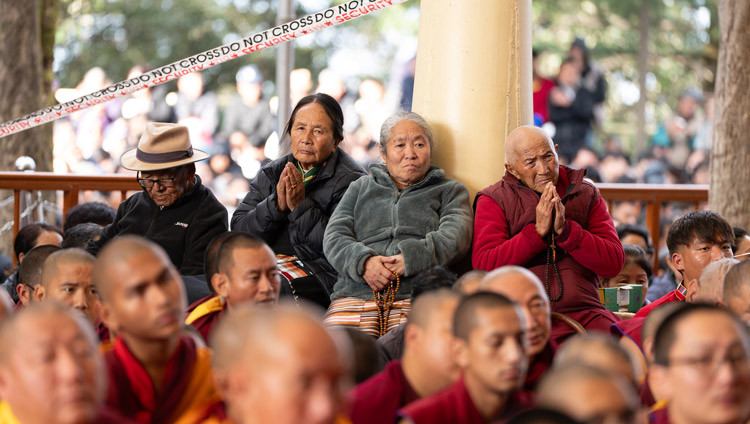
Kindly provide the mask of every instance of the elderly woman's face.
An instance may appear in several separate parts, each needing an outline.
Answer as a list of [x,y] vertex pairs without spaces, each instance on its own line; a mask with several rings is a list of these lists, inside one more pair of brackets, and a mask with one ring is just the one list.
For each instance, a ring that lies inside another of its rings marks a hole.
[[292,154],[305,170],[321,164],[332,154],[338,143],[333,136],[333,124],[322,105],[313,102],[306,105],[297,110],[291,130],[291,136]]
[[431,147],[424,131],[421,126],[410,120],[402,120],[395,125],[387,142],[386,152],[381,154],[391,178],[400,190],[420,182],[424,178],[431,164]]
[[[193,179],[195,173],[188,167],[180,167],[163,170],[140,172],[139,181],[155,204],[160,207],[170,206],[190,188],[190,183]],[[152,180],[148,182],[142,180]]]

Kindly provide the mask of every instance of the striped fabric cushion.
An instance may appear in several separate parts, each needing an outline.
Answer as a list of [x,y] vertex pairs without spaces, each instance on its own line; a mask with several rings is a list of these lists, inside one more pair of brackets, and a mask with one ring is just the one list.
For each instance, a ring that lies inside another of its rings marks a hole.
[[[324,325],[331,326],[335,326],[354,327],[375,337],[379,337],[379,320],[377,307],[375,301],[367,301],[356,298],[345,297],[334,300],[329,307],[324,318]],[[411,299],[403,299],[405,300],[395,301],[389,315],[387,326],[387,332],[406,322],[411,306]]]

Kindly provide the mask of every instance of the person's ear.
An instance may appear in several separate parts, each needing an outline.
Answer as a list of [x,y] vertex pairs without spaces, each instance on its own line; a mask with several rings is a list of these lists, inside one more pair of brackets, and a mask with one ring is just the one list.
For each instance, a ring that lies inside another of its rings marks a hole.
[[686,301],[690,303],[692,303],[696,296],[696,295],[700,289],[699,281],[696,279],[692,279],[691,281],[687,282],[686,287],[687,291],[686,296]]
[[223,273],[215,273],[211,278],[211,283],[214,290],[218,295],[226,299],[229,293],[229,279],[227,275]]
[[668,379],[668,367],[656,364],[652,364],[647,375],[647,382],[654,396],[657,401],[668,399],[671,399],[674,391]]
[[101,301],[99,303],[98,312],[99,318],[110,331],[110,332],[115,333],[120,332],[120,326],[119,321],[113,312],[111,306],[108,302]]
[[554,150],[556,154],[559,154],[559,146],[558,144],[554,144]]
[[684,279],[684,271],[685,269],[683,259],[681,254],[677,252],[676,252],[672,254],[672,263],[674,267],[683,277]]
[[510,173],[513,176],[520,180],[520,175],[516,172],[515,171],[510,164],[506,163],[505,162],[505,166],[506,172]]
[[406,326],[404,334],[404,346],[416,346],[419,342],[420,328],[414,324],[410,324]]
[[467,368],[470,362],[468,352],[468,343],[462,339],[457,337],[453,337],[451,344],[451,350],[456,363],[462,371]]
[[6,376],[6,371],[5,367],[0,367],[0,398],[7,399],[10,394],[10,390],[13,390],[9,386]]
[[26,256],[25,255],[23,252],[18,254],[18,262],[19,264],[24,260],[22,259]]
[[30,302],[30,298],[31,296],[29,292],[28,287],[24,284],[19,284],[16,286],[16,290],[19,300],[20,301],[22,305],[27,306]]
[[34,288],[33,297],[36,302],[41,302],[44,300],[46,293],[45,294],[45,289],[41,283]]
[[384,163],[385,161],[386,163],[386,151],[381,147],[379,150],[380,156]]

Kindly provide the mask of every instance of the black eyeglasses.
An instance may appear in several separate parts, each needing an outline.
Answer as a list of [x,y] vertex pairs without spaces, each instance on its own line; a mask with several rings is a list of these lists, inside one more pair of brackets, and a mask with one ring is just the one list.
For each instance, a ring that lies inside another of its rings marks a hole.
[[151,179],[140,178],[140,173],[137,179],[138,183],[145,189],[148,189],[153,187],[156,182],[162,187],[166,188],[170,187],[174,187],[177,175],[169,178]]

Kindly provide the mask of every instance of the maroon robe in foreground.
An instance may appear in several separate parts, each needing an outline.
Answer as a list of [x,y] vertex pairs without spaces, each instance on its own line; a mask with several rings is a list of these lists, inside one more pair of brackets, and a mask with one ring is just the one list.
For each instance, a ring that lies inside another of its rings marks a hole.
[[674,302],[678,302],[685,301],[687,292],[686,288],[681,282],[676,289],[666,294],[660,298],[653,302],[643,307],[635,314],[635,318],[645,317],[653,310],[664,304]]
[[518,392],[512,395],[502,412],[501,416],[491,421],[485,421],[475,406],[461,377],[458,381],[444,390],[426,398],[415,401],[399,411],[397,416],[409,420],[415,424],[451,424],[455,423],[468,424],[503,423],[532,406],[531,395],[525,392]]
[[396,419],[396,412],[403,407],[419,399],[419,397],[407,380],[403,371],[400,360],[395,360],[388,363],[384,370],[358,385],[352,392],[350,417],[353,424],[376,424],[393,423]]
[[651,411],[648,416],[648,420],[649,424],[669,424],[670,422],[668,414],[668,409],[665,405],[664,407]]
[[189,306],[187,311],[188,313],[185,323],[193,327],[196,331],[200,333],[206,343],[210,343],[210,337],[215,326],[220,320],[226,309],[227,305],[226,301],[215,295],[211,295],[200,299]]
[[189,337],[184,337],[179,340],[178,345],[166,368],[162,384],[157,392],[148,373],[121,338],[115,340],[110,351],[106,353],[105,358],[109,374],[109,388],[106,400],[106,405],[122,415],[139,423],[162,423],[173,422],[196,414],[198,410],[205,410],[206,406],[215,403],[220,399],[214,388],[210,365],[210,354],[208,350],[196,348],[195,342]]
[[612,325],[610,329],[612,336],[617,338],[626,337],[630,339],[638,346],[643,354],[642,337],[642,330],[645,319],[645,317],[635,317],[630,319],[620,321]]
[[542,351],[534,357],[530,365],[524,385],[524,390],[531,392],[535,391],[537,385],[546,372],[552,365],[558,346],[556,342],[550,338]]

